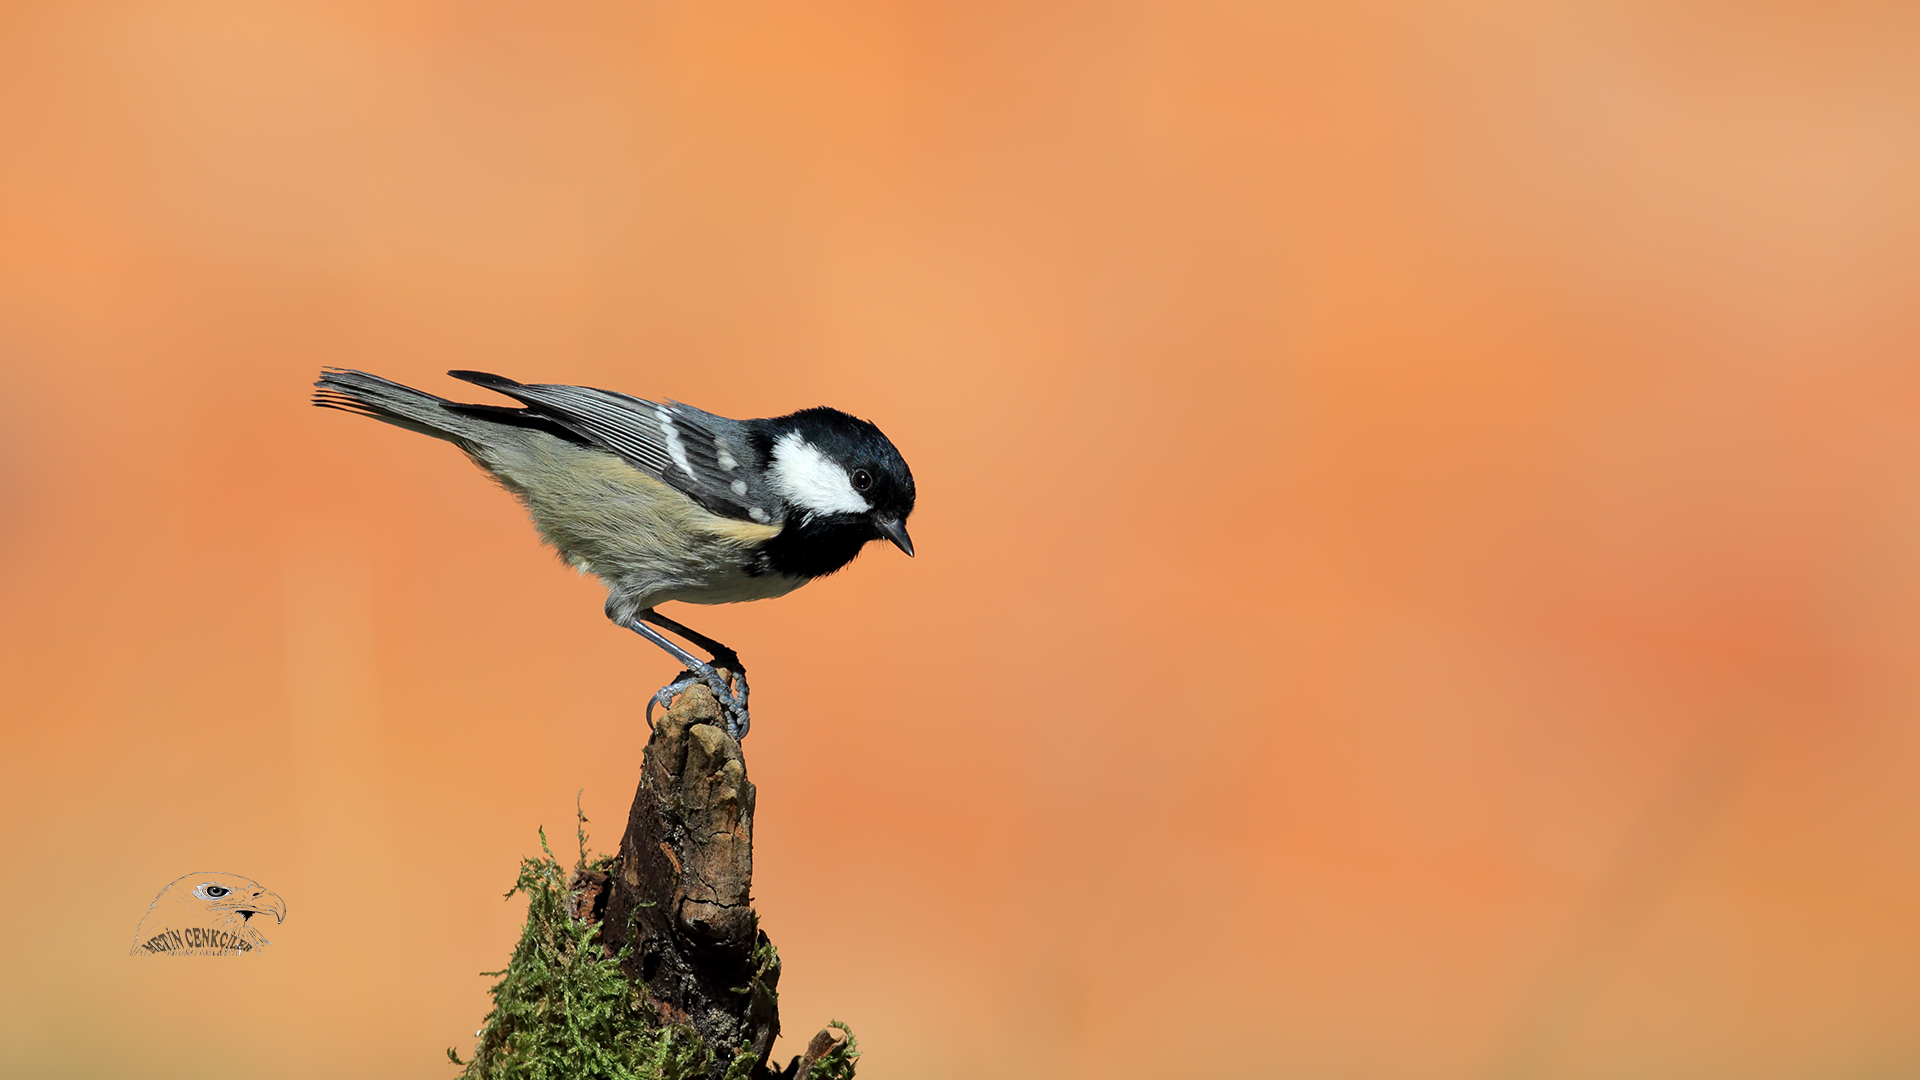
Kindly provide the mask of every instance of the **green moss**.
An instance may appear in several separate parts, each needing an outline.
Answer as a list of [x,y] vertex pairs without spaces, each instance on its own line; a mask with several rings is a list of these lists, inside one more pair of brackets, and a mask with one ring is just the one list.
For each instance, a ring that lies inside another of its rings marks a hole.
[[805,1080],[853,1080],[855,1073],[855,1065],[860,1056],[851,1028],[846,1023],[835,1020],[830,1025],[846,1033],[846,1040],[829,1051],[813,1063]]
[[[463,1063],[451,1048],[448,1059],[464,1068],[464,1080],[691,1080],[705,1076],[713,1054],[692,1026],[659,1023],[645,999],[643,986],[630,980],[620,966],[624,954],[609,957],[599,940],[599,923],[572,915],[570,876],[553,855],[541,829],[542,857],[524,859],[515,886],[506,896],[522,893],[528,898],[528,913],[521,937],[504,971],[482,973],[500,977],[491,990],[494,1006],[481,1029],[473,1060]],[[754,1064],[751,1053],[735,1053],[725,1074],[727,1080],[746,1080]],[[605,872],[610,856],[587,863],[584,830],[580,831],[582,868]]]
[[[542,857],[523,859],[516,884],[506,895],[525,894],[529,907],[521,937],[505,970],[481,974],[499,977],[490,991],[494,1004],[481,1029],[472,1060],[463,1062],[450,1047],[448,1060],[463,1067],[462,1080],[700,1080],[714,1063],[714,1052],[691,1025],[661,1023],[646,998],[644,985],[631,980],[622,968],[628,949],[610,957],[601,942],[598,921],[574,916],[573,887],[579,870],[606,874],[613,857],[587,858],[584,815],[579,818],[577,873],[569,873],[552,854],[543,828],[539,832]],[[849,1038],[813,1066],[804,1080],[852,1080],[858,1054],[849,1028],[835,1020]],[[756,951],[757,971],[743,994],[763,989],[764,976],[779,962],[770,942]],[[755,1062],[744,1046],[729,1061],[722,1080],[750,1080]]]

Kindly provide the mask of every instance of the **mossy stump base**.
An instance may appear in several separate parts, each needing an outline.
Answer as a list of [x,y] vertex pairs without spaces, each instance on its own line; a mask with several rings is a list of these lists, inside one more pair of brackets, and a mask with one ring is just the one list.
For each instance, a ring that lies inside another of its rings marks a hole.
[[781,964],[750,903],[754,796],[738,741],[726,733],[718,704],[705,685],[684,689],[657,722],[646,747],[641,778],[618,855],[588,862],[583,818],[580,862],[569,876],[540,839],[545,857],[524,860],[515,890],[529,897],[528,921],[513,957],[491,992],[496,1005],[483,1025],[471,1063],[448,1051],[469,1080],[852,1080],[859,1053],[847,1027],[835,1021],[782,1070],[767,1061],[779,1030],[776,989]]

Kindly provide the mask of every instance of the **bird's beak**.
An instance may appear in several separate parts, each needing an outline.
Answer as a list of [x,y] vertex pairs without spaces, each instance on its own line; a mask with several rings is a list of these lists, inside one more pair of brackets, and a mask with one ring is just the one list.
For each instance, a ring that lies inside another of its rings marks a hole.
[[277,922],[283,922],[285,915],[284,901],[276,894],[263,890],[244,902],[238,910],[256,912],[269,912],[275,915]]
[[909,557],[914,556],[914,548],[902,521],[890,519],[875,519],[875,525],[882,535],[896,545]]

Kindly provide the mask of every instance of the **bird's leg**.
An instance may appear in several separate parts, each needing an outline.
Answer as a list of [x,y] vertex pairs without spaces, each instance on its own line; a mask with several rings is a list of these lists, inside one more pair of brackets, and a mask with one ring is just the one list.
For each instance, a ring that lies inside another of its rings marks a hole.
[[683,664],[687,671],[650,697],[646,711],[647,723],[652,726],[651,714],[655,704],[665,708],[677,694],[690,685],[704,681],[726,714],[729,733],[736,738],[743,738],[750,724],[744,693],[736,696],[721,677],[715,665],[700,660],[650,627],[635,621],[627,623],[627,627],[657,645]]
[[[744,738],[751,724],[747,708],[747,685],[738,667],[737,653],[647,609],[624,625],[661,648],[684,665],[687,673],[660,689],[648,702],[647,719],[650,726],[653,705],[667,706],[676,694],[694,682],[704,682],[713,693],[727,717],[729,733],[737,739]],[[716,663],[703,662],[644,622],[663,625],[713,653]],[[716,666],[724,666],[730,660],[739,687],[737,695],[720,676]]]
[[737,676],[743,676],[744,668],[737,651],[660,614],[655,609],[646,609],[638,613],[639,618],[667,630],[709,652],[715,665],[727,668]]
[[749,689],[743,662],[735,650],[649,608],[638,613],[639,618],[662,628],[707,651],[713,667],[727,669],[732,675],[731,693],[734,704],[728,704],[727,696],[716,694],[728,709],[730,716],[737,714],[737,737],[744,737],[751,723],[748,708]]

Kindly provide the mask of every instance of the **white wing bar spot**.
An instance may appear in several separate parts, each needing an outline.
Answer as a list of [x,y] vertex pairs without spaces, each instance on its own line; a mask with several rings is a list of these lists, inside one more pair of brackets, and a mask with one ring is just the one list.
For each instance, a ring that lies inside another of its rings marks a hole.
[[694,475],[686,449],[679,436],[670,411],[665,408],[657,408],[655,414],[656,419],[664,435],[668,452],[674,463],[691,479]]

